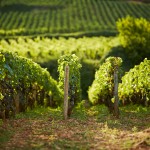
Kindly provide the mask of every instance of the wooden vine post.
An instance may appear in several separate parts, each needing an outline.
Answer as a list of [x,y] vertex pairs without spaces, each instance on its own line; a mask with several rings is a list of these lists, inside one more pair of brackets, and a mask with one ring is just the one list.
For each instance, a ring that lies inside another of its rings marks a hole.
[[65,66],[65,70],[64,75],[65,79],[64,80],[64,113],[63,111],[64,115],[64,119],[67,120],[68,116],[68,96],[69,82],[69,66]]
[[114,116],[115,114],[116,118],[119,118],[119,105],[118,107],[119,103],[118,90],[118,66],[115,66],[114,71]]

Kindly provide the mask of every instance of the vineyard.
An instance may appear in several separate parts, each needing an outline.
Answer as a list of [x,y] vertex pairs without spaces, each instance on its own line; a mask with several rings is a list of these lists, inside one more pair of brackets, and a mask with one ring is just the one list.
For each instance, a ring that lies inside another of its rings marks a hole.
[[0,40],[0,49],[2,49],[5,51],[10,51],[15,52],[22,56],[30,58],[36,62],[39,62],[42,58],[42,61],[52,58],[56,58],[58,59],[61,55],[66,54],[75,54],[82,59],[90,59],[94,60],[97,59],[101,59],[104,54],[110,51],[111,48],[119,46],[120,43],[118,38],[116,37],[107,37],[109,38],[101,37],[94,37],[90,38],[86,37],[82,38],[75,39],[77,38],[67,38],[69,39],[61,38],[57,39],[55,38],[50,39],[48,38],[42,38],[38,37],[33,39],[29,38],[20,38],[16,39]]
[[35,107],[35,101],[37,101],[37,105],[44,105],[44,101],[46,100],[48,105],[53,106],[57,106],[62,102],[60,102],[62,98],[62,94],[57,86],[57,82],[50,76],[49,72],[30,60],[22,57],[18,57],[17,55],[7,52],[5,53],[1,52],[0,55],[0,62],[1,60],[0,67],[1,67],[0,72],[0,83],[1,81],[0,90],[1,99],[0,104],[0,108],[1,112],[5,111],[5,116],[6,118],[10,117],[10,111],[14,114],[20,112],[25,112],[28,107],[32,108],[31,109]]
[[27,149],[47,150],[51,149],[58,150],[97,150],[101,149],[112,150],[146,150],[150,149],[150,42],[150,0],[47,0],[0,0],[0,149],[14,150]]
[[109,53],[112,48],[115,47],[119,46],[120,43],[118,38],[116,37],[93,37],[91,38],[87,37],[75,39],[76,38],[67,38],[69,39],[61,38],[57,39],[55,38],[51,39],[47,38],[40,38],[38,37],[33,39],[29,38],[25,39],[23,38],[4,40],[0,40],[0,48],[4,51],[10,51],[18,54],[21,56],[29,58],[41,65],[42,67],[47,68],[50,73],[51,73],[52,77],[58,81],[57,63],[57,59],[58,59],[64,54],[74,54],[80,58],[83,68],[81,71],[81,84],[83,97],[87,97],[87,93],[88,87],[92,82],[94,75],[95,69],[97,69],[99,65],[99,60],[100,60],[108,53]]
[[128,15],[139,18],[140,17],[147,18],[145,19],[150,20],[149,14],[150,10],[150,4],[139,3],[123,1],[86,0],[76,0],[72,1],[68,0],[62,1],[57,0],[53,1],[37,1],[33,0],[32,2],[28,0],[21,1],[17,0],[12,1],[8,0],[9,1],[2,1],[2,5],[0,9],[0,36],[17,36],[21,35],[22,36],[26,35],[35,36],[39,35],[44,36],[55,37],[62,36],[66,37],[67,36],[72,36],[77,37],[82,35],[86,35],[90,36],[95,35],[114,35],[117,33],[116,26],[116,21],[120,18],[124,17]]

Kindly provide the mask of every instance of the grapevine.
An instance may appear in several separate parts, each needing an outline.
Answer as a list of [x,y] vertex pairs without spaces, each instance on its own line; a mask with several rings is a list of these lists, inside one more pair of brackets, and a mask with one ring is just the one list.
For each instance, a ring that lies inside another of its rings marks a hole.
[[88,93],[89,99],[92,104],[100,104],[104,103],[107,107],[108,106],[110,112],[112,112],[114,108],[113,107],[113,101],[114,83],[114,72],[116,68],[116,67],[120,67],[122,63],[122,59],[118,57],[110,57],[106,59],[105,63],[104,63],[100,66],[99,70],[96,71],[95,75],[95,79],[92,84],[89,88]]
[[144,59],[144,61],[139,64],[141,65],[138,65],[133,68],[122,77],[122,82],[119,86],[119,96],[123,103],[126,104],[132,103],[137,104],[142,104],[147,106],[150,105],[150,60],[146,59]]
[[70,55],[65,55],[59,58],[61,59],[58,60],[58,64],[59,80],[59,86],[62,90],[63,92],[64,88],[64,69],[67,64],[69,67],[69,92],[68,90],[69,94],[69,106],[71,110],[75,104],[81,100],[81,96],[80,79],[80,72],[81,64],[79,62],[79,58],[74,54]]
[[[14,113],[19,111],[25,111],[28,107],[32,108],[36,105],[34,104],[40,105],[44,105],[45,101],[49,102],[50,101],[51,106],[58,106],[62,98],[62,94],[57,86],[57,82],[52,78],[47,70],[42,68],[31,60],[21,57],[16,54],[9,52],[0,52],[0,96],[1,100],[0,106],[1,110],[5,109],[6,117],[9,117],[10,112]],[[19,101],[19,108],[16,108],[16,101]],[[15,110],[18,109],[20,110]]]

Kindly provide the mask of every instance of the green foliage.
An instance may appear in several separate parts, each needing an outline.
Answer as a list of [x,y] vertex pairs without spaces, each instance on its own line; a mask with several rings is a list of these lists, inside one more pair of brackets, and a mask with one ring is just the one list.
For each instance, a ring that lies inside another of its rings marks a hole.
[[87,99],[88,98],[88,94],[87,92],[89,87],[92,83],[94,79],[95,72],[99,67],[99,60],[91,60],[83,59],[81,62],[82,66],[81,73],[81,81],[82,97],[83,99]]
[[95,79],[92,84],[90,88],[89,89],[88,94],[90,102],[92,102],[94,104],[100,104],[104,103],[105,105],[109,107],[110,103],[112,103],[111,99],[113,98],[114,86],[114,69],[117,67],[115,66],[119,67],[122,63],[122,59],[118,57],[110,57],[106,59],[105,63],[104,63],[100,66],[99,70],[96,71],[95,75]]
[[25,111],[28,107],[33,108],[36,102],[37,105],[44,105],[45,100],[47,104],[51,106],[55,106],[59,104],[61,99],[62,99],[62,94],[57,86],[57,82],[52,78],[47,70],[42,68],[31,60],[21,57],[16,54],[9,52],[1,52],[0,55],[0,60],[1,58],[0,65],[0,92],[3,96],[2,97],[0,109],[5,111],[6,112],[8,117],[11,110],[14,114],[15,113],[16,105],[15,101],[19,101],[19,111]]
[[136,19],[132,17],[128,16],[128,17],[121,19],[117,22],[117,26],[119,33],[119,37],[121,41],[121,43],[125,49],[127,53],[127,54],[131,59],[137,63],[141,62],[145,57],[150,57],[150,43],[149,45],[150,37],[150,22],[147,20],[143,18],[140,18]]
[[56,58],[58,59],[61,55],[66,54],[75,54],[79,57],[81,58],[92,59],[99,59],[114,46],[118,46],[119,42],[118,38],[114,37],[94,37],[90,38],[86,37],[77,39],[75,38],[67,38],[69,39],[61,38],[57,38],[59,39],[54,38],[50,39],[51,38],[42,38],[38,37],[33,39],[31,38],[22,38],[20,37],[16,39],[0,40],[0,49],[2,49],[6,51],[10,51],[17,52],[19,55],[30,58],[37,62],[43,61],[47,61],[47,59]]
[[63,91],[64,89],[64,74],[65,66],[68,65],[69,67],[69,99],[72,103],[72,101],[75,103],[80,101],[81,99],[81,95],[80,78],[80,72],[81,64],[79,62],[79,58],[74,54],[70,55],[67,55],[61,56],[59,60],[58,59],[58,64],[59,80],[59,86]]
[[150,105],[150,60],[145,59],[144,61],[139,64],[141,65],[136,66],[128,72],[122,77],[122,82],[119,86],[119,96],[120,98],[125,104],[133,102],[132,103],[147,105]]
[[43,68],[47,68],[53,78],[57,80],[58,78],[57,65],[58,67],[57,61],[60,57],[61,56],[65,54],[74,54],[80,58],[81,60],[82,67],[81,72],[81,79],[82,97],[86,98],[87,100],[87,91],[89,86],[91,85],[94,78],[95,70],[99,68],[99,63],[100,59],[114,47],[116,47],[119,45],[119,41],[117,37],[93,37],[91,38],[87,37],[75,39],[76,38],[67,38],[69,39],[61,38],[57,38],[59,39],[53,38],[52,39],[46,38],[42,38],[38,37],[33,39],[29,38],[21,38],[21,37],[17,39],[0,40],[0,49],[2,49],[5,51],[11,51],[17,53],[18,53],[18,55],[32,59],[35,62],[40,64]]
[[70,36],[79,37],[83,36],[104,35],[108,36],[112,35],[116,35],[117,32],[116,27],[116,21],[120,18],[124,17],[129,14],[135,17],[141,17],[149,19],[149,4],[146,5],[141,3],[134,3],[126,1],[122,1],[98,0],[76,0],[72,1],[66,0],[61,1],[61,0],[30,0],[5,0],[2,7],[0,11],[0,36],[3,37],[26,35],[27,36],[31,35],[32,36],[38,36],[36,35],[55,37],[63,36],[67,37]]

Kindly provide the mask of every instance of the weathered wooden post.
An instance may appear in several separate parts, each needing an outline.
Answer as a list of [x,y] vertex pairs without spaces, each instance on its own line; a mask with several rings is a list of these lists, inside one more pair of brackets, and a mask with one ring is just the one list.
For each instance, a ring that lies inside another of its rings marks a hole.
[[115,66],[114,71],[114,114],[118,119],[119,117],[119,105],[118,107],[119,103],[118,92],[118,66]]
[[67,120],[68,116],[68,96],[69,82],[69,66],[65,66],[65,70],[64,75],[65,73],[64,78],[65,76],[64,83],[64,119]]

